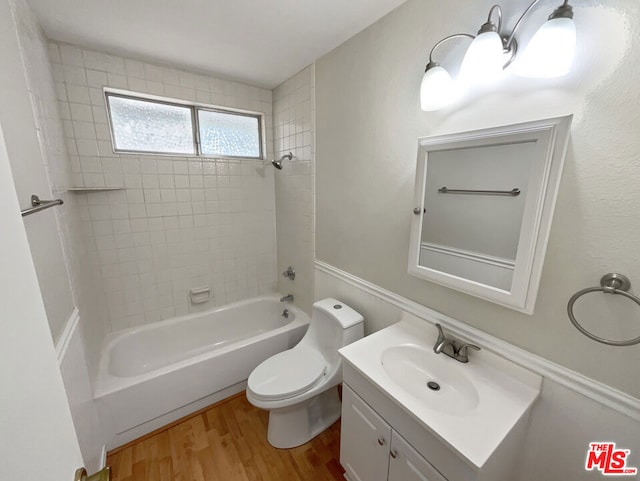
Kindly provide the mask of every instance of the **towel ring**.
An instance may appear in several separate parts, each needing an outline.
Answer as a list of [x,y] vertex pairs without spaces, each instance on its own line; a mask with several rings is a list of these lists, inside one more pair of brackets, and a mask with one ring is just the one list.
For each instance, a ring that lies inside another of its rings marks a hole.
[[630,280],[625,275],[614,273],[608,273],[603,276],[600,281],[600,287],[592,287],[583,289],[575,293],[570,299],[567,306],[567,312],[570,320],[575,327],[584,335],[598,342],[609,345],[616,346],[628,346],[640,343],[640,336],[633,339],[617,341],[618,340],[611,340],[594,335],[579,324],[574,315],[573,308],[575,301],[580,297],[587,293],[600,291],[606,293],[622,295],[630,299],[640,306],[640,298],[637,297],[627,292],[631,286]]

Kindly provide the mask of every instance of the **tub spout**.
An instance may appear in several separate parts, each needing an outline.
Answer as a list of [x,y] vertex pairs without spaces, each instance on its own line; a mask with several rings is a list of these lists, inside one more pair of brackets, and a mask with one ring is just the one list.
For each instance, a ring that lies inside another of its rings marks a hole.
[[287,294],[287,295],[280,298],[280,302],[293,302],[294,298],[293,294],[289,294],[291,293]]

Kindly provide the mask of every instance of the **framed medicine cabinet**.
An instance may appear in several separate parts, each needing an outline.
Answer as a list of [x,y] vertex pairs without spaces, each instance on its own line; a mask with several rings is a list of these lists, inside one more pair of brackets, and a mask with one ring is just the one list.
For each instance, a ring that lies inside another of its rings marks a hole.
[[533,313],[567,146],[572,116],[567,116],[492,128],[419,139],[413,216],[411,226],[408,270],[411,275],[529,314]]

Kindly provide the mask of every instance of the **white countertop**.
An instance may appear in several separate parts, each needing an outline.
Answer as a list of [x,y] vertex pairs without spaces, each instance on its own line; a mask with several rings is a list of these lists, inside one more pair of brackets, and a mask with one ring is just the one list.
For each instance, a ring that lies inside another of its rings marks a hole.
[[[427,429],[460,455],[480,469],[517,422],[528,410],[539,395],[541,386],[541,377],[485,349],[478,352],[469,350],[469,363],[461,363],[443,354],[436,354],[431,350],[437,339],[437,328],[430,323],[409,314],[405,314],[400,322],[366,337],[339,350],[345,360],[376,385],[402,408],[412,414]],[[438,358],[437,363],[451,362],[450,368],[471,380],[478,393],[478,404],[471,409],[456,413],[448,413],[430,406],[423,400],[401,387],[387,372],[382,365],[381,356],[386,349],[402,345],[421,346]]]

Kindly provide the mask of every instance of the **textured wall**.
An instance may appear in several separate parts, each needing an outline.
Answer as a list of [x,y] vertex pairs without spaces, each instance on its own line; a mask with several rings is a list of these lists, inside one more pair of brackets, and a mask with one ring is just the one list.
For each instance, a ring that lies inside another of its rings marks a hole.
[[[104,284],[109,330],[117,330],[220,305],[274,291],[276,255],[273,169],[260,161],[153,155],[115,154],[112,149],[103,86],[195,102],[259,111],[265,113],[266,155],[271,159],[273,143],[272,134],[271,91],[79,48],[71,45],[53,43],[50,50],[67,147],[70,154],[73,187],[125,187],[125,190],[77,194],[86,250],[97,265],[95,273]],[[212,289],[211,301],[196,306],[189,303],[188,289],[206,285]]]
[[[459,31],[476,31],[491,5],[455,0],[449,2],[411,0],[316,62],[317,142],[317,258],[549,359],[640,398],[640,348],[615,348],[597,344],[577,332],[567,320],[566,304],[571,294],[584,287],[597,285],[601,275],[612,270],[628,274],[640,293],[640,258],[637,254],[640,165],[640,100],[636,69],[640,59],[640,5],[636,0],[590,1],[574,6],[579,46],[571,75],[557,80],[527,80],[509,74],[496,85],[476,89],[455,105],[439,112],[425,113],[419,109],[419,85],[430,47],[440,38]],[[556,116],[574,113],[571,137],[534,316],[527,316],[410,276],[406,271],[418,137],[481,128]],[[616,337],[640,335],[640,314],[629,301],[593,295],[581,309],[582,318],[602,335]],[[542,1],[519,37],[522,46],[556,5]],[[505,7],[505,25],[511,26],[528,2],[518,0]],[[437,57],[445,66],[460,61],[461,50],[443,48]]]
[[277,158],[290,152],[294,155],[292,162],[285,160],[283,169],[275,172],[278,261],[278,271],[282,272],[290,265],[296,269],[295,281],[279,276],[278,287],[280,292],[294,294],[296,304],[309,314],[313,300],[314,218],[313,198],[315,158],[314,144],[315,96],[315,74],[313,65],[306,68],[273,90],[274,131],[275,153]]

